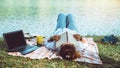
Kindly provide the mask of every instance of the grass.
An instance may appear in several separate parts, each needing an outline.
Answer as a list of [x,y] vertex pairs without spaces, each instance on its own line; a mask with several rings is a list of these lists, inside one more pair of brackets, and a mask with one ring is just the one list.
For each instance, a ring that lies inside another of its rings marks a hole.
[[[93,37],[95,42],[97,43],[99,50],[99,55],[101,59],[103,62],[103,64],[101,65],[92,64],[77,62],[70,61],[58,59],[51,59],[53,60],[44,59],[40,60],[36,59],[32,60],[34,59],[20,57],[12,56],[7,54],[6,50],[6,46],[3,41],[3,39],[0,39],[0,68],[119,68],[120,64],[120,44],[118,44],[114,45],[101,43],[100,40],[103,37],[99,37],[95,36]],[[119,38],[120,40],[120,37]]]

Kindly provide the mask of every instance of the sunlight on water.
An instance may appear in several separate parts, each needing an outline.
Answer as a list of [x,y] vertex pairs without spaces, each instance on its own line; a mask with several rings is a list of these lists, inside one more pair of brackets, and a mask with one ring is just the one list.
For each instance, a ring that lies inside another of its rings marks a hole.
[[57,16],[60,13],[64,13],[68,14],[69,13],[73,14],[76,19],[76,23],[80,31],[81,35],[102,35],[108,35],[112,34],[120,36],[120,0],[18,0],[0,0],[0,35],[1,37],[3,33],[20,29],[24,30],[24,32],[29,32],[34,35],[42,35],[49,36],[54,29],[56,24]]

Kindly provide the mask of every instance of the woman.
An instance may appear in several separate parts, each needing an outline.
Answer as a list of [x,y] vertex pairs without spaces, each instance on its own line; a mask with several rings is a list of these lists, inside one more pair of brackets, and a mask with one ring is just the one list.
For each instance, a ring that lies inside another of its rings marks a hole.
[[[47,40],[49,41],[46,41],[45,45],[47,46],[45,47],[51,50],[57,50],[58,51],[60,56],[64,59],[68,60],[72,60],[77,58],[80,57],[80,47],[81,49],[80,45],[81,47],[85,42],[85,41],[79,34],[79,33],[78,29],[77,29],[72,15],[70,14],[69,14],[65,16],[64,14],[60,13],[58,16],[56,29],[55,30],[53,34],[53,36],[52,36]],[[61,43],[63,44],[59,47],[55,47],[57,46],[55,45],[57,41],[61,38],[60,35],[65,32],[66,32],[66,31],[72,34],[73,34],[73,36],[76,40],[77,42],[78,40],[78,44],[77,45],[73,44],[71,42]]]

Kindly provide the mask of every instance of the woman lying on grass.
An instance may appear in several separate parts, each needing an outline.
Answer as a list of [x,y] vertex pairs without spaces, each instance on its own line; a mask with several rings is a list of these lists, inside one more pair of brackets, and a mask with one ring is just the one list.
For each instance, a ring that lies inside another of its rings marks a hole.
[[[47,48],[51,50],[57,50],[58,51],[60,56],[64,59],[68,60],[72,60],[80,57],[80,50],[84,48],[83,45],[83,44],[87,44],[84,39],[80,36],[78,29],[77,29],[73,18],[71,14],[68,14],[66,17],[65,15],[61,13],[61,14],[58,15],[57,24],[56,28],[53,34],[54,35],[50,37],[46,43],[45,42],[46,48]],[[67,32],[71,33],[78,43],[76,44],[74,44],[68,41],[69,42],[63,43],[58,47],[56,46],[56,42],[60,40],[61,36],[60,35],[65,32]],[[82,45],[83,48],[81,48]]]

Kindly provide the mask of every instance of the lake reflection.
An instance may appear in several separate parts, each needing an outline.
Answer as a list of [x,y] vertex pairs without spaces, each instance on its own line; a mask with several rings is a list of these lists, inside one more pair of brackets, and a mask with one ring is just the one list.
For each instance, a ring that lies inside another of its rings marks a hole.
[[57,16],[60,13],[69,13],[73,14],[76,19],[76,23],[80,31],[81,35],[102,35],[107,35],[112,34],[119,35],[120,37],[120,0],[82,0],[19,0],[21,1],[15,0],[0,0],[0,35],[1,37],[4,32],[14,31],[13,30],[23,29],[25,33],[26,32],[29,32],[34,35],[40,35],[49,36],[54,29],[56,24]]

